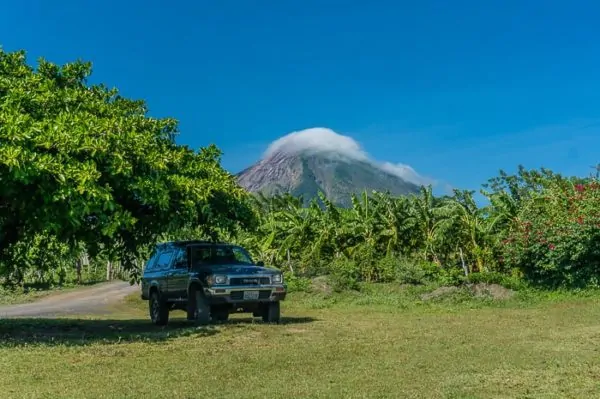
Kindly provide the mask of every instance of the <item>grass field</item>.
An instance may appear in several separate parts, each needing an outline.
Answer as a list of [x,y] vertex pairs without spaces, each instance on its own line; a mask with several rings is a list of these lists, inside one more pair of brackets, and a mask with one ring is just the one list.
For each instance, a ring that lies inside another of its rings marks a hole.
[[413,298],[416,293],[387,286],[366,293],[335,295],[327,299],[304,294],[293,294],[283,308],[284,322],[278,325],[265,325],[244,315],[235,316],[230,323],[202,328],[190,328],[183,319],[183,313],[172,313],[172,323],[164,329],[149,325],[145,304],[133,296],[103,317],[92,319],[0,320],[0,390],[2,398],[179,398],[214,397],[259,398],[333,397],[498,398],[594,398],[600,394],[600,308],[598,295],[529,295],[500,303],[457,297],[449,300],[423,304]]

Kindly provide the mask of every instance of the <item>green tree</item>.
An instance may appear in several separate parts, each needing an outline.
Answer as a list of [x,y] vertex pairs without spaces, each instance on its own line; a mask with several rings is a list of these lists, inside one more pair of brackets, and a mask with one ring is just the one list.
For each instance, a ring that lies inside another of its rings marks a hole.
[[436,244],[441,238],[445,229],[451,224],[453,207],[449,200],[442,200],[434,196],[432,192],[432,186],[421,187],[419,195],[413,197],[410,220],[415,225],[415,238],[421,243],[422,249],[422,255],[425,260],[431,260],[439,265],[441,264],[440,257],[436,250]]
[[40,58],[37,70],[28,65],[23,51],[9,53],[0,50],[0,251],[0,261],[9,259],[16,244],[32,240],[38,234],[46,235],[71,246],[82,244],[92,255],[104,250],[117,255],[128,265],[140,250],[166,233],[185,228],[197,228],[202,235],[215,239],[220,233],[252,225],[254,215],[247,201],[247,193],[237,185],[235,178],[220,166],[220,150],[212,145],[197,151],[176,144],[177,122],[170,118],[159,119],[148,116],[145,102],[123,98],[116,89],[109,89],[102,85],[87,85],[92,65],[79,61],[59,66]]

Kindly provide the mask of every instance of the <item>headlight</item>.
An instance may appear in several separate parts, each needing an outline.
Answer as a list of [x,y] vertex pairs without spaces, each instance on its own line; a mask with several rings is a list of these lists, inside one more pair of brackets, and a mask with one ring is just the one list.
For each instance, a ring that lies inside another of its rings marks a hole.
[[283,281],[283,276],[280,274],[276,274],[272,276],[272,283],[277,284],[281,284]]
[[223,275],[211,275],[213,276],[209,276],[207,280],[210,285],[222,285],[227,283],[227,276]]

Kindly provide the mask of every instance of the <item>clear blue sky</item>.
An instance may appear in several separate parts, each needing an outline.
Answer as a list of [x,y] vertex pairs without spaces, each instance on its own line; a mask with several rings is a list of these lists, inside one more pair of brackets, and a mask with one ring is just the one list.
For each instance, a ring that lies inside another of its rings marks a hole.
[[356,139],[377,160],[409,164],[423,174],[461,188],[477,188],[501,168],[513,172],[519,163],[529,167],[549,167],[565,174],[588,174],[600,160],[600,6],[597,2],[559,1],[312,1],[105,1],[99,2],[66,0],[4,3],[0,15],[0,43],[6,51],[25,49],[32,64],[40,55],[59,64],[80,58],[94,63],[94,81],[118,87],[125,96],[146,99],[153,116],[175,116],[180,122],[181,134],[178,141],[195,147],[216,143],[224,152],[223,165],[234,173],[254,162],[271,141],[291,131],[322,125]]

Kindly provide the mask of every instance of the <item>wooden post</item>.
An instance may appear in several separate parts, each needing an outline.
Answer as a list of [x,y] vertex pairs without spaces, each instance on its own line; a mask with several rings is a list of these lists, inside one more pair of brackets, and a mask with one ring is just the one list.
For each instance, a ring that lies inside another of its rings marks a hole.
[[460,255],[462,266],[466,277],[467,275],[468,277],[468,269],[466,265],[464,260],[462,248],[459,248]]
[[287,250],[287,255],[288,267],[289,267],[292,274],[293,275],[294,275],[294,271],[291,263],[290,256],[290,252],[288,248]]
[[112,270],[112,264],[110,260],[107,261],[106,276],[106,280],[109,281],[111,280]]
[[77,284],[80,285],[81,283],[82,262],[82,261],[81,257],[78,257],[76,263],[76,276]]

